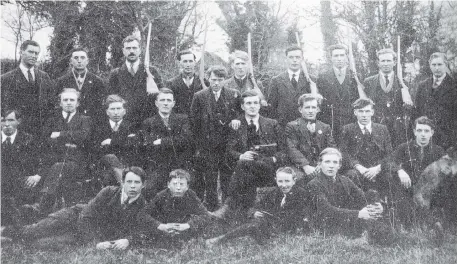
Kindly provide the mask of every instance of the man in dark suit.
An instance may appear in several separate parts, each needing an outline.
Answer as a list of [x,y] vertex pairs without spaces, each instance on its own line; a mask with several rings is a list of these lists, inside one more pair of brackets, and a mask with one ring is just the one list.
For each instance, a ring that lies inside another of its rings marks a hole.
[[67,73],[56,80],[56,93],[58,93],[64,88],[73,88],[77,90],[81,93],[80,104],[78,111],[83,114],[89,116],[94,120],[98,120],[104,118],[102,105],[106,92],[106,88],[101,78],[88,71],[87,66],[89,62],[88,53],[86,49],[82,48],[75,48],[69,53],[71,54],[70,61],[71,68]]
[[173,113],[175,103],[173,91],[167,88],[161,88],[156,98],[156,106],[158,109],[158,114],[152,117],[147,119],[143,122],[142,131],[144,134],[144,146],[146,150],[147,162],[149,178],[145,190],[146,199],[150,200],[159,192],[167,187],[168,177],[171,171],[179,168],[190,169],[191,150],[190,146],[192,142],[189,121],[186,115]]
[[42,175],[40,157],[38,150],[39,142],[31,135],[17,129],[22,119],[20,112],[16,110],[5,110],[2,114],[2,128],[1,137],[2,141],[1,150],[1,171],[1,200],[2,204],[1,211],[2,225],[7,225],[12,223],[12,216],[16,206],[28,203],[33,203],[37,197],[39,188],[42,184]]
[[44,123],[54,109],[55,105],[54,98],[55,94],[54,89],[54,84],[51,80],[48,74],[36,68],[37,59],[40,52],[40,47],[38,43],[32,40],[25,40],[20,47],[20,52],[21,58],[19,67],[1,76],[2,91],[1,92],[1,103],[3,109],[17,109],[23,114],[24,118],[21,125],[23,130],[34,135],[39,136]]
[[220,180],[223,197],[227,194],[228,184],[232,170],[227,166],[225,152],[228,139],[228,135],[230,130],[229,125],[234,123],[234,119],[238,116],[239,110],[238,100],[240,95],[237,90],[229,89],[222,86],[223,81],[227,75],[226,69],[222,66],[212,66],[207,72],[207,76],[209,77],[210,87],[196,93],[193,98],[191,106],[190,119],[191,127],[196,145],[196,155],[195,159],[198,164],[195,165],[196,175],[194,185],[194,189],[199,197],[203,200],[206,191],[206,201],[207,208],[211,211],[218,207],[217,184],[218,174],[220,171]]
[[419,86],[416,98],[416,107],[414,117],[426,116],[434,121],[436,126],[434,137],[434,143],[440,146],[445,147],[450,146],[457,141],[457,99],[457,82],[450,76],[446,72],[448,62],[444,53],[433,53],[430,57],[429,63],[433,76],[420,83]]
[[184,114],[189,115],[191,103],[194,94],[199,91],[203,89],[202,85],[200,81],[199,76],[195,74],[196,56],[189,50],[183,50],[178,53],[177,58],[179,62],[180,69],[181,73],[177,76],[167,82],[166,87],[172,90],[174,95],[175,101],[174,112],[180,114]]
[[342,137],[340,147],[351,169],[345,174],[364,191],[371,189],[378,190],[383,200],[387,195],[391,200],[390,183],[391,185],[389,172],[390,172],[388,156],[392,153],[392,148],[389,131],[386,126],[370,121],[374,113],[374,102],[370,99],[361,99],[355,101],[353,105],[354,113],[357,118],[357,122],[347,125],[343,127]]
[[229,186],[229,195],[222,208],[215,213],[216,217],[223,218],[229,209],[240,209],[244,211],[253,206],[256,198],[256,187],[274,186],[275,170],[287,162],[287,157],[285,153],[285,139],[283,133],[282,128],[276,120],[263,117],[259,115],[260,105],[260,97],[255,91],[248,91],[242,94],[242,103],[241,107],[244,111],[244,115],[240,117],[241,123],[239,129],[231,131],[227,147],[227,152],[230,163],[235,168]]
[[303,61],[303,53],[299,46],[293,46],[286,49],[287,61],[288,67],[287,71],[275,77],[273,77],[270,83],[268,97],[267,101],[270,106],[270,117],[276,119],[284,128],[287,123],[296,119],[301,116],[298,110],[297,104],[297,100],[302,94],[311,92],[310,85],[301,69],[301,65]]
[[405,131],[407,124],[405,124],[404,116],[407,114],[405,106],[411,107],[413,104],[407,87],[402,85],[394,71],[397,54],[391,49],[383,49],[377,52],[378,59],[378,63],[380,70],[378,74],[369,77],[364,80],[365,93],[375,104],[374,108],[375,112],[373,119],[374,122],[387,126],[394,145],[398,145],[407,141]]
[[357,83],[351,70],[347,67],[348,59],[346,47],[340,44],[333,45],[328,48],[330,57],[331,57],[332,67],[328,70],[319,74],[316,84],[320,94],[324,97],[324,101],[322,103],[320,118],[323,122],[330,125],[332,129],[333,135],[336,140],[340,139],[342,127],[347,124],[354,122],[355,120],[352,109],[352,103],[359,98]]
[[133,36],[128,36],[123,41],[123,53],[127,61],[122,66],[111,71],[109,79],[109,83],[108,94],[118,94],[127,101],[129,110],[125,118],[133,123],[134,126],[140,127],[142,121],[149,117],[153,116],[156,111],[154,104],[155,95],[153,91],[148,91],[147,80],[150,72],[158,89],[163,86],[161,77],[158,72],[154,67],[150,66],[149,69],[145,69],[144,63],[140,63],[139,57],[141,52],[139,39]]
[[322,99],[319,95],[305,94],[298,99],[299,106],[299,110],[302,116],[296,120],[288,123],[285,130],[287,145],[287,153],[289,158],[295,166],[301,172],[306,176],[299,178],[298,184],[304,187],[309,180],[317,173],[316,169],[318,164],[319,154],[324,149],[328,147],[336,147],[330,126],[316,119],[316,116],[320,110],[320,103]]
[[136,221],[137,215],[144,206],[145,201],[141,193],[143,188],[146,175],[144,171],[138,167],[130,167],[122,173],[122,186],[109,186],[103,189],[87,204],[80,204],[70,207],[64,208],[31,225],[19,226],[7,226],[2,232],[2,236],[9,237],[15,240],[23,240],[27,242],[36,242],[33,244],[43,247],[61,247],[64,245],[81,243],[92,244],[98,249],[112,249],[123,250],[130,246],[133,246],[141,243],[140,229],[140,223]]

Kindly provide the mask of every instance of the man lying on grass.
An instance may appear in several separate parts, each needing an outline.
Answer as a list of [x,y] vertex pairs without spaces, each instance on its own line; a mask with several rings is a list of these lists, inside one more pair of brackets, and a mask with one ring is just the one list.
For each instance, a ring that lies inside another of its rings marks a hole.
[[277,170],[275,178],[277,186],[273,189],[266,193],[264,197],[251,209],[249,214],[253,219],[249,222],[228,232],[224,235],[214,238],[206,240],[206,245],[209,247],[237,237],[248,236],[252,236],[258,244],[263,244],[270,235],[272,231],[278,232],[283,231],[294,231],[300,228],[308,228],[307,222],[308,212],[308,208],[305,201],[305,190],[295,185],[296,179],[295,171],[289,167],[282,167]]
[[141,224],[143,245],[161,246],[170,247],[168,246],[178,245],[182,242],[198,235],[207,224],[211,218],[209,213],[194,191],[189,189],[188,184],[190,180],[190,174],[186,171],[181,169],[177,169],[170,172],[168,183],[168,188],[158,193],[153,199],[138,215],[137,222]]
[[34,242],[37,246],[54,248],[59,246],[71,244],[93,244],[98,249],[116,249],[123,250],[139,241],[138,223],[135,221],[137,213],[145,206],[145,201],[141,193],[144,185],[145,173],[140,167],[131,167],[124,170],[122,177],[122,187],[114,186],[109,186],[101,190],[96,197],[91,200],[87,205],[80,204],[62,209],[54,213],[34,224],[23,226],[8,226],[2,232],[2,236],[11,238],[14,241],[21,240],[25,242]]

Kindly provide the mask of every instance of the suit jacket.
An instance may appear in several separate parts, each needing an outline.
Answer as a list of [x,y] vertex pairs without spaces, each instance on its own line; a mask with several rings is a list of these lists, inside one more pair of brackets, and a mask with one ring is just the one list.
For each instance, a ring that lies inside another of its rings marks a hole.
[[416,107],[413,120],[421,116],[426,116],[433,120],[434,120],[436,126],[433,138],[435,143],[441,146],[446,147],[451,145],[457,141],[457,100],[456,102],[457,94],[457,82],[448,75],[446,75],[439,87],[437,87],[435,92],[432,87],[433,83],[433,77],[429,78],[420,83],[419,86],[416,98]]
[[[276,142],[277,146],[273,148],[269,148],[264,152],[260,154],[265,157],[275,157],[277,161],[278,166],[280,166],[287,163],[287,157],[285,151],[285,140],[282,128],[276,120],[271,119],[260,116],[259,119],[259,124],[260,144],[272,144]],[[236,163],[239,159],[240,155],[249,150],[248,142],[248,124],[244,115],[237,118],[242,121],[239,129],[230,131],[228,144],[227,145],[227,152],[232,163]]]
[[[240,88],[237,83],[235,79],[235,75],[224,81],[222,85],[227,88],[237,90],[242,94],[247,91],[252,90],[256,90],[253,82],[250,73],[248,73],[245,78],[247,78],[247,79],[244,86]],[[257,87],[259,88],[257,92],[262,95],[265,93],[263,85],[261,81],[256,81]],[[261,98],[264,99],[266,98]]]
[[[87,144],[90,139],[91,131],[91,121],[90,117],[82,115],[78,111],[66,125],[61,110],[55,116],[48,119],[45,124],[42,135],[45,148],[47,151],[47,157],[46,162],[49,162],[48,166],[64,160],[79,162],[84,162],[87,157],[86,152]],[[54,139],[50,137],[53,132],[60,132],[60,136]],[[68,147],[68,143],[77,146],[75,147]]]
[[[109,79],[109,83],[108,94],[118,94],[127,101],[128,109],[125,119],[129,120],[135,124],[141,124],[142,121],[156,113],[155,99],[155,95],[148,95],[146,89],[147,73],[146,75],[144,64],[140,63],[139,67],[134,77],[129,72],[125,63],[123,63],[122,66],[111,71]],[[163,87],[162,79],[158,72],[154,67],[150,67],[150,71],[159,89]]]
[[1,75],[1,99],[2,109],[15,109],[21,111],[24,117],[21,126],[27,132],[38,136],[44,123],[53,111],[57,101],[54,90],[54,84],[51,80],[48,74],[34,67],[35,82],[33,85],[36,90],[30,94],[24,93],[30,85],[19,67],[9,72]]
[[328,147],[336,147],[336,145],[332,135],[330,126],[316,119],[315,128],[315,134],[310,133],[307,127],[307,120],[300,118],[288,123],[285,130],[287,142],[287,153],[292,163],[298,167],[302,167],[306,165],[316,166],[321,152],[324,149]]
[[[168,120],[169,128],[167,128],[162,118],[159,114],[147,119],[143,122],[142,129],[144,140],[144,145],[146,149],[148,157],[155,162],[157,166],[171,166],[184,165],[189,161],[191,154],[189,152],[192,141],[191,136],[189,121],[186,115],[180,114],[176,114],[172,112],[170,115]],[[153,142],[158,139],[161,139],[161,145],[153,145]]]
[[203,89],[203,87],[201,83],[198,75],[194,74],[194,78],[192,83],[190,87],[189,87],[184,83],[182,74],[179,75],[168,81],[167,82],[166,87],[171,89],[174,93],[175,105],[173,111],[176,113],[189,115],[192,99],[194,94],[199,91]]
[[[345,160],[346,158],[350,162],[350,166],[353,167],[358,164],[364,165],[359,160],[362,149],[363,133],[358,124],[359,123],[354,123],[343,126],[343,129],[340,148],[343,153]],[[387,165],[388,159],[388,155],[393,151],[391,143],[389,131],[388,131],[386,126],[372,122],[372,130],[371,134],[373,139],[373,141],[383,154],[384,159],[379,161],[383,167]]]
[[268,97],[268,102],[271,107],[270,112],[271,112],[269,117],[278,120],[280,124],[284,127],[287,123],[296,119],[302,116],[298,110],[298,97],[305,93],[310,93],[310,85],[305,76],[302,70],[300,74],[298,82],[297,89],[293,88],[287,71],[275,77],[273,77],[270,83]]
[[[229,89],[222,87],[219,101],[222,100],[223,106],[223,114],[217,117],[213,108],[215,102],[214,95],[210,87],[195,93],[192,101],[190,114],[189,118],[191,123],[191,127],[196,145],[197,149],[207,149],[214,148],[218,145],[224,146],[228,139],[228,135],[230,130],[229,125],[230,121],[236,118],[240,112],[240,105],[238,104],[240,95],[237,90]],[[216,133],[215,123],[217,122],[223,124],[225,130],[221,133]]]
[[85,115],[90,116],[93,120],[97,119],[102,119],[107,115],[104,115],[104,109],[102,105],[106,94],[106,87],[101,78],[90,72],[87,72],[82,88],[79,90],[75,79],[72,70],[71,70],[56,80],[56,92],[58,93],[64,88],[73,88],[80,91],[80,100],[79,111]]
[[141,194],[138,199],[131,203],[125,208],[122,207],[121,202],[122,187],[114,186],[108,186],[100,191],[95,198],[94,198],[84,207],[80,213],[78,221],[78,229],[84,242],[97,242],[109,240],[124,239],[128,239],[131,245],[139,242],[140,236],[140,224],[136,221],[138,212],[145,206],[145,200]]

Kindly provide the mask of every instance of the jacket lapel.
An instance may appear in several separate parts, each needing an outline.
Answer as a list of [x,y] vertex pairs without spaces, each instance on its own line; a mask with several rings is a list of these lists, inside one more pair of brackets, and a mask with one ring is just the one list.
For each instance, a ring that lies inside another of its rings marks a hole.
[[301,118],[298,121],[298,127],[301,135],[302,134],[304,136],[306,141],[309,146],[311,146],[311,142],[310,133],[306,125],[305,119]]

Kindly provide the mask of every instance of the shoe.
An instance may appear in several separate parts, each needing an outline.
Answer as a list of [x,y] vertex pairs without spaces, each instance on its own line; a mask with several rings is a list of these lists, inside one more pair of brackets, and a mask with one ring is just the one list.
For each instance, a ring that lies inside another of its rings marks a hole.
[[220,244],[221,240],[221,238],[224,236],[220,236],[218,237],[213,238],[209,239],[206,239],[205,242],[205,247],[207,248],[211,248],[219,244]]
[[222,207],[215,211],[211,213],[210,214],[214,217],[218,219],[225,219],[226,215],[229,210],[229,206],[228,204],[224,204]]

